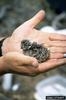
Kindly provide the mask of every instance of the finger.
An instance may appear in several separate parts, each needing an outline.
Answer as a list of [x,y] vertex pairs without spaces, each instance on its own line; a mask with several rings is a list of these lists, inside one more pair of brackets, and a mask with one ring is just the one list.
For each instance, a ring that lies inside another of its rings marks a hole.
[[58,40],[64,41],[65,40],[66,42],[66,35],[59,34],[55,33],[57,34],[53,34],[49,35],[49,39],[53,41],[54,39],[54,41],[56,40],[60,41]]
[[42,10],[40,10],[35,16],[28,21],[30,26],[33,27],[35,27],[41,20],[42,22],[42,20],[44,17],[45,16],[45,12]]
[[38,62],[37,59],[36,59],[32,57],[21,54],[17,52],[9,52],[11,53],[7,53],[5,57],[9,58],[7,59],[13,62],[18,66],[19,65],[27,65],[38,66]]
[[15,66],[15,69],[10,70],[13,72],[11,73],[13,73],[25,75],[29,75],[32,76],[37,74],[36,68],[37,70],[37,68],[29,66],[25,67],[27,66]]
[[66,41],[49,41],[48,44],[49,46],[53,46],[62,47],[66,47]]
[[21,55],[15,56],[19,58],[18,59],[17,58],[19,65],[31,65],[36,67],[37,65],[38,67],[38,62],[35,58],[24,55],[23,55],[19,54]]
[[66,58],[62,58],[64,59],[52,59],[47,62],[45,62],[41,64],[40,64],[39,68],[39,72],[45,72],[51,69],[53,69],[57,67],[60,67],[58,66],[66,63]]
[[52,59],[59,59],[64,58],[64,54],[60,53],[51,53],[49,58]]
[[51,53],[66,53],[66,47],[51,47],[49,48]]
[[38,68],[30,67],[32,66],[27,67],[23,66],[18,66],[12,71],[15,73],[26,75],[33,75],[45,72],[55,68],[58,67],[58,66],[63,64],[66,63],[66,58],[62,58],[64,59],[54,59],[48,60],[48,61],[41,64],[40,64]]

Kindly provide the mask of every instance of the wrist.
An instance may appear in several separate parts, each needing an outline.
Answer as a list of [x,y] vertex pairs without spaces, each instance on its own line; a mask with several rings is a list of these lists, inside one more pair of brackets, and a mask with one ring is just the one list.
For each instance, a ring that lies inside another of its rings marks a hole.
[[3,56],[1,57],[0,58],[0,75],[7,73],[6,72],[5,64]]

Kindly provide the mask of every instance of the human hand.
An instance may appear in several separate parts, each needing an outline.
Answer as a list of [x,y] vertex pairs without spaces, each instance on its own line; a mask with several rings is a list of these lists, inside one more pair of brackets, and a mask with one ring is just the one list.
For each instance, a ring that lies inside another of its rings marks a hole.
[[48,48],[50,48],[50,58],[54,58],[52,59],[57,58],[61,58],[65,55],[64,54],[62,54],[66,52],[66,36],[64,35],[55,34],[45,33],[40,31],[36,29],[35,28],[36,25],[44,18],[45,14],[45,12],[41,10],[42,11],[40,11],[31,19],[27,21],[23,24],[21,25],[16,29],[15,30],[12,35],[12,36],[6,39],[3,44],[2,49],[3,54],[8,53],[6,52],[16,51],[22,53],[21,45],[21,41],[24,39],[29,39],[30,41],[34,41],[41,44],[45,44],[43,45],[46,46]]
[[30,41],[34,41],[41,44],[45,44],[43,45],[50,49],[50,56],[49,60],[46,61],[46,62],[39,64],[38,68],[37,69],[37,73],[44,72],[51,69],[52,68],[58,67],[57,66],[62,64],[66,62],[66,59],[62,57],[64,57],[64,55],[65,51],[66,53],[66,36],[64,35],[55,34],[47,33],[42,32],[36,29],[35,28],[35,27],[43,18],[45,14],[44,11],[41,11],[31,19],[27,21],[16,29],[13,33],[12,36],[6,39],[3,44],[2,51],[3,49],[3,54],[7,54],[5,53],[14,51],[22,53],[21,45],[21,41],[25,39],[29,39]]
[[32,75],[37,73],[35,72],[34,74],[34,70],[38,67],[38,62],[35,58],[27,56],[24,55],[17,52],[11,52],[4,55],[5,56],[0,57],[0,74],[9,73],[15,73],[25,75]]
[[4,55],[5,56],[0,57],[0,75],[7,73],[14,73],[24,75],[31,76],[35,76],[39,74],[47,71],[58,66],[59,65],[66,63],[66,59],[65,58],[63,59],[52,59],[47,61],[43,63],[38,65],[38,63],[36,59],[32,57],[26,56],[17,52],[10,52]]

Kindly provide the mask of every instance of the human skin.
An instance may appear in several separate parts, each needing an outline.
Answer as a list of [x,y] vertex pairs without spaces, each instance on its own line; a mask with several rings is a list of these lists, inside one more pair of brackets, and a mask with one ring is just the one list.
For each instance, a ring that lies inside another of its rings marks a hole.
[[[15,73],[23,74],[23,70],[25,71],[24,74],[27,75],[31,75],[38,74],[44,72],[45,72],[58,66],[59,65],[66,63],[66,58],[64,58],[64,54],[66,51],[66,36],[64,35],[49,33],[45,33],[40,31],[35,28],[38,23],[44,18],[45,14],[46,13],[42,10],[40,11],[32,18],[24,23],[14,30],[14,31],[10,37],[6,39],[5,40],[3,43],[2,49],[3,55],[7,54],[9,52],[20,52],[18,53],[23,54],[22,52],[21,45],[21,41],[25,39],[29,39],[31,41],[38,42],[36,43],[42,44],[46,47],[50,49],[50,56],[49,60],[48,60],[45,62],[39,64],[36,68],[34,67],[30,67],[30,66],[28,67],[26,66],[16,68],[19,69],[15,71],[15,66],[12,70],[12,66],[10,67],[9,68],[10,72]],[[14,58],[16,59],[15,56]]]
[[[32,70],[36,68],[37,66],[38,68],[38,62],[35,58],[27,56],[24,55],[17,52],[10,52],[4,55],[5,56],[0,57],[0,75],[7,73],[15,73],[24,75],[28,75],[33,74],[33,71]],[[26,68],[26,66],[27,66],[27,67]],[[29,74],[29,72],[30,72],[30,73]]]
[[43,63],[39,65],[38,64],[36,59],[34,58],[28,57],[21,54],[17,52],[10,52],[4,55],[5,56],[0,57],[0,75],[2,75],[6,73],[14,73],[24,75],[31,76],[35,76],[39,74],[50,70],[51,69],[52,69],[58,66],[66,63],[66,58],[58,59],[52,59]]

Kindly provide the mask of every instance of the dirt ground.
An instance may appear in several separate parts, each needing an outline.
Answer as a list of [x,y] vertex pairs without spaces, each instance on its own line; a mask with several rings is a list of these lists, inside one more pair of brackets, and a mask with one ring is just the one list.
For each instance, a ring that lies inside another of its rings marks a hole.
[[[49,17],[46,17],[44,21],[39,25],[37,27],[38,29],[45,25],[51,25],[51,23],[52,19],[56,16],[55,15],[48,7],[50,6],[45,2],[45,4],[42,3],[42,0],[12,0],[14,1],[10,0],[0,0],[0,36],[10,36],[15,28],[17,27],[25,21],[32,17],[37,12],[41,9],[45,9],[47,12],[47,14],[45,14]],[[50,71],[41,75],[34,77],[30,77],[18,75],[14,75],[14,81],[20,83],[20,87],[19,90],[14,92],[15,91],[11,91],[7,92],[2,89],[2,76],[0,79],[1,80],[0,85],[0,92],[1,96],[2,94],[7,97],[8,97],[8,99],[9,100],[35,100],[34,97],[35,87],[37,83],[43,79],[48,78],[46,77],[52,76],[58,73],[60,73],[62,72],[58,70],[60,69],[57,69]],[[1,99],[0,100],[7,100],[7,99]]]

